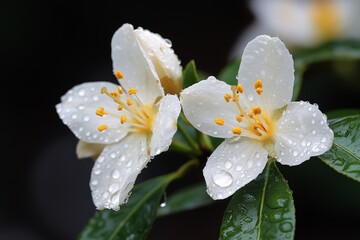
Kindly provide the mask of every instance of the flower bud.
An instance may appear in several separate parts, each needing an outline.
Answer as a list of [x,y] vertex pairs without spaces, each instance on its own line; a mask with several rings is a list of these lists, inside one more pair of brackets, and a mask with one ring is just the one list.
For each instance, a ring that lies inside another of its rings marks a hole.
[[138,28],[134,31],[141,46],[152,62],[161,82],[161,84],[164,89],[165,93],[173,94],[177,94],[181,92],[183,79],[182,71],[182,67],[178,58],[173,49],[170,41],[161,37],[160,35],[141,28]]

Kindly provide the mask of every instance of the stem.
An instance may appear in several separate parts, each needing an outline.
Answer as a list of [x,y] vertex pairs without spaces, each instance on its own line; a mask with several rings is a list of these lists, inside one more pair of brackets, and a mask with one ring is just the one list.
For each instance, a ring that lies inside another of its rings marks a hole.
[[200,132],[199,133],[199,140],[201,144],[201,146],[208,150],[212,151],[210,152],[214,151],[214,147],[209,136],[204,134]]
[[183,177],[192,167],[196,167],[200,164],[198,159],[191,159],[191,160],[182,165],[177,171],[173,173],[174,179],[177,179]]
[[185,129],[180,123],[177,124],[179,131],[190,146],[192,149],[192,150],[196,152],[196,154],[200,154],[201,153],[199,147],[199,146],[193,139]]
[[178,140],[174,139],[171,145],[170,146],[170,150],[176,151],[178,152],[191,154],[193,153],[192,148],[187,145],[184,144]]

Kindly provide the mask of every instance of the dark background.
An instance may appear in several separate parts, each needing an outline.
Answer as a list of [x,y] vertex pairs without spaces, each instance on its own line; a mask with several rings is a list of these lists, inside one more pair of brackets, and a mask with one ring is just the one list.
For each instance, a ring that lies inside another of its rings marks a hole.
[[[0,177],[2,185],[0,197],[0,239],[74,239],[95,211],[91,198],[88,183],[93,162],[89,159],[77,160],[75,154],[76,138],[59,119],[54,108],[64,93],[76,84],[98,80],[113,81],[110,43],[112,34],[125,22],[146,28],[171,40],[174,49],[184,65],[193,58],[199,69],[215,75],[227,64],[229,52],[237,37],[254,18],[244,3],[236,5],[224,2],[208,3],[200,7],[194,7],[192,3],[174,2],[158,6],[153,3],[143,4],[133,1],[124,4],[120,1],[109,3],[100,2],[92,3],[86,1],[68,4],[51,2],[1,2],[0,13],[1,36],[0,41],[1,77],[1,119],[3,138]],[[330,169],[318,159],[314,158],[298,167],[280,167],[294,193],[297,219],[296,239],[356,239],[360,213],[360,185]],[[222,216],[228,200],[222,200],[211,206],[159,219],[155,223],[150,239],[217,239]],[[359,107],[358,88],[343,81],[338,74],[333,72],[331,62],[312,66],[305,75],[301,99],[317,102],[323,111],[346,107]],[[158,161],[154,160],[140,176],[139,180],[176,169],[178,162],[171,153],[165,153]],[[200,176],[201,168],[195,171]],[[355,82],[360,82],[357,74]],[[160,162],[166,159],[166,164]]]

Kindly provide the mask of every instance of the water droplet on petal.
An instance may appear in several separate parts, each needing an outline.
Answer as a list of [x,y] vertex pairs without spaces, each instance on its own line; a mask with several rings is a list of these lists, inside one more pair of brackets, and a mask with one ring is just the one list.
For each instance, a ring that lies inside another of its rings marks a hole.
[[118,190],[119,186],[117,183],[113,183],[109,185],[108,190],[110,193],[114,193]]
[[212,179],[214,183],[220,187],[227,187],[231,185],[233,181],[233,177],[232,176],[229,172],[225,171],[220,171],[212,176]]
[[283,232],[289,232],[293,230],[293,227],[291,223],[289,222],[285,222],[281,224],[280,225],[280,230]]
[[228,161],[225,162],[225,167],[226,169],[230,169],[232,166],[232,162]]
[[258,158],[260,157],[260,155],[257,151],[257,153],[255,153],[255,157]]
[[110,154],[110,156],[111,158],[115,158],[116,157],[116,153],[114,152]]
[[96,180],[94,180],[90,183],[95,186],[96,185],[98,184],[98,181]]
[[116,179],[120,177],[120,172],[119,171],[115,169],[115,170],[112,171],[111,175],[113,179]]
[[82,89],[78,91],[78,95],[82,97],[83,96],[85,95],[85,90]]
[[241,165],[237,165],[236,168],[237,172],[238,171],[242,170],[243,167]]

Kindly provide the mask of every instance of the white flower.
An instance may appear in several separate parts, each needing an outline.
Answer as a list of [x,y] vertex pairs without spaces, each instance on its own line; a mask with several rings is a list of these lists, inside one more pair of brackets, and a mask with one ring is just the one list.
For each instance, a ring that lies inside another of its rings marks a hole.
[[249,2],[249,6],[254,14],[255,21],[239,36],[232,53],[232,57],[240,57],[244,47],[249,40],[260,34],[267,34],[277,36],[285,42],[287,46],[296,47],[310,47],[325,41],[336,39],[351,38],[360,39],[360,24],[358,20],[358,15],[360,8],[360,1],[356,0],[329,0],[325,1],[281,0],[253,0]]
[[237,78],[240,83],[236,86],[230,86],[224,82],[211,77],[187,88],[180,95],[181,103],[186,117],[194,127],[208,135],[226,139],[210,156],[203,171],[209,195],[214,199],[223,199],[231,195],[237,190],[257,177],[263,170],[269,158],[274,158],[282,164],[293,166],[300,164],[311,157],[322,154],[331,147],[333,139],[333,133],[327,124],[326,116],[319,110],[317,105],[306,102],[291,102],[294,80],[294,70],[292,57],[281,40],[276,37],[272,38],[266,35],[260,35],[247,44],[243,55]]
[[152,62],[159,77],[162,85],[166,93],[177,94],[181,92],[183,79],[182,70],[179,59],[171,47],[172,45],[170,40],[162,38],[159,34],[156,34],[138,27],[135,31],[136,36],[143,49],[148,56]]
[[[107,82],[97,82],[80,84],[71,89],[61,98],[61,102],[56,107],[58,114],[63,121],[81,141],[77,147],[78,156],[84,157],[96,155],[102,150],[94,165],[91,176],[90,186],[94,203],[98,209],[107,208],[117,210],[121,204],[125,202],[128,197],[138,175],[152,157],[168,149],[177,128],[176,122],[181,109],[180,103],[177,97],[173,95],[165,95],[154,66],[139,42],[133,28],[130,24],[124,24],[114,35],[112,41],[112,53],[114,74],[120,82],[120,86]],[[90,150],[90,143],[94,149]]]

